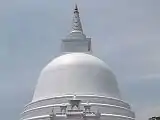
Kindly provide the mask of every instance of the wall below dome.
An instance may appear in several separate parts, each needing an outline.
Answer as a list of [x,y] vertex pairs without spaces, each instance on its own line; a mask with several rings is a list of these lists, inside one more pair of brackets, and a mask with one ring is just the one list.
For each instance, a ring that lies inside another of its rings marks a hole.
[[[112,106],[104,105],[102,106],[98,105],[94,106],[96,105],[92,106],[92,111],[94,112],[98,111],[96,110],[98,109],[100,113],[111,114],[118,115],[116,114],[123,116],[131,117],[134,118],[134,113],[127,109],[116,106]],[[54,106],[43,106],[40,108],[38,108],[24,113],[23,115],[23,119],[24,119],[32,117],[44,115],[48,115],[51,114],[53,107]],[[59,113],[60,111],[60,110],[59,106],[55,107],[54,108],[54,112],[55,112]],[[82,105],[81,108],[83,107]]]
[[[89,96],[85,95],[87,96],[77,96],[77,100],[78,99],[82,100],[82,102],[80,106],[80,109],[83,109],[84,105],[89,101],[90,105],[92,106],[91,110],[93,111],[91,112],[96,112],[98,109],[100,113],[104,114],[101,119],[104,117],[104,118],[109,117],[104,115],[106,114],[108,115],[112,115],[114,116],[109,116],[115,118],[114,115],[116,116],[122,116],[126,119],[125,117],[130,118],[134,118],[134,113],[130,110],[130,106],[126,103],[120,100],[113,98],[108,98],[101,96]],[[42,100],[34,102],[31,103],[27,105],[23,113],[22,114],[22,120],[27,120],[25,119],[31,118],[35,118],[39,116],[44,116],[49,115],[52,113],[53,107],[55,113],[59,113],[60,111],[60,106],[65,103],[66,103],[67,106],[68,100],[72,100],[73,95],[71,96],[64,96],[55,98],[45,99],[47,100]],[[69,103],[68,106],[69,107],[70,107]],[[117,118],[118,120],[121,118]],[[46,117],[45,119],[47,119]],[[57,119],[59,119],[58,117]],[[32,119],[34,120],[36,119]],[[42,120],[41,118],[40,120]],[[123,118],[122,120],[124,120]],[[129,120],[128,118],[127,120]]]
[[[87,101],[94,103],[100,103],[114,105],[122,107],[129,109],[130,109],[130,105],[123,101],[119,99],[102,96],[92,95],[77,95],[78,98],[85,102],[89,102]],[[52,98],[45,99],[33,102],[32,102],[25,107],[24,110],[36,108],[42,106],[52,105],[55,104],[59,104],[68,102],[68,100],[73,98],[73,95],[67,95],[65,96],[59,96]]]
[[[125,117],[126,116],[121,116],[107,115],[102,115],[100,119],[88,118],[84,120],[135,120],[133,118]],[[37,117],[30,118],[28,119],[23,119],[26,120],[53,120],[49,118],[51,117],[47,116],[39,116]],[[55,120],[66,120],[66,118],[64,117],[60,117],[62,118],[58,118]],[[81,119],[75,119],[74,117],[74,120],[83,120]]]

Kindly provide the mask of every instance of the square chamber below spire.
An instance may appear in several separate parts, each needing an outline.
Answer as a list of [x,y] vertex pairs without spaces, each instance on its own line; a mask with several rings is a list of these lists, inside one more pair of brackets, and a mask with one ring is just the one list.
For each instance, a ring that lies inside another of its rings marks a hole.
[[77,52],[90,53],[91,51],[91,38],[86,38],[84,39],[63,39],[62,42],[61,47],[61,51],[64,53],[70,53]]

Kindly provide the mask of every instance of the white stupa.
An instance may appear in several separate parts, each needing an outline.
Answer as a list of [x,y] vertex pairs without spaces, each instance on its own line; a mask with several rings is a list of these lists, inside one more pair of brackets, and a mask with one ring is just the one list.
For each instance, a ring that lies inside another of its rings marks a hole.
[[122,100],[120,94],[115,76],[105,62],[96,57],[92,55],[91,46],[91,39],[86,37],[83,33],[82,27],[77,6],[76,6],[74,10],[73,22],[72,29],[71,33],[62,41],[62,55],[54,59],[44,68],[40,74],[39,78],[32,101],[27,105],[25,107],[24,111],[21,116],[21,120],[60,120],[71,119],[76,120],[80,119],[87,120],[97,119],[102,120],[135,120],[135,114],[130,110],[130,105]]

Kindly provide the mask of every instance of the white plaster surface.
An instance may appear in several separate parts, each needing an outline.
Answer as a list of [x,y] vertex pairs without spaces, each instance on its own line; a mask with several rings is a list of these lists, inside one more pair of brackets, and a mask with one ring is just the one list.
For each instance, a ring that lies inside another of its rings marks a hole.
[[88,54],[82,53],[69,53],[71,54],[66,54],[56,58],[47,65],[42,71],[39,78],[38,83],[36,87],[33,99],[33,101],[41,100],[42,99],[65,95],[70,94],[78,94],[76,95],[82,94],[95,95],[93,94],[108,96],[106,97],[111,97],[120,98],[119,90],[118,89],[117,82],[114,75],[106,64],[98,58]]

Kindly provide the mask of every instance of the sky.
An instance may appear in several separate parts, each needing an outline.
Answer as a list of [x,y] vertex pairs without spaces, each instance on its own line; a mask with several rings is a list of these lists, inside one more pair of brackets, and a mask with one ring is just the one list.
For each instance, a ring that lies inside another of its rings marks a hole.
[[124,100],[131,104],[132,108],[136,113],[136,120],[145,120],[154,115],[160,115],[160,97],[159,93],[160,89],[160,46],[160,0],[0,0],[0,97],[0,113],[1,119],[10,120],[16,120],[20,118],[20,114],[23,110],[24,105],[31,101],[34,89],[40,72],[46,64],[60,53],[60,48],[61,40],[67,36],[71,29],[71,22],[75,3],[77,3],[79,8],[84,33],[88,36],[92,38],[92,43],[93,53],[104,61],[109,65],[116,76]]

